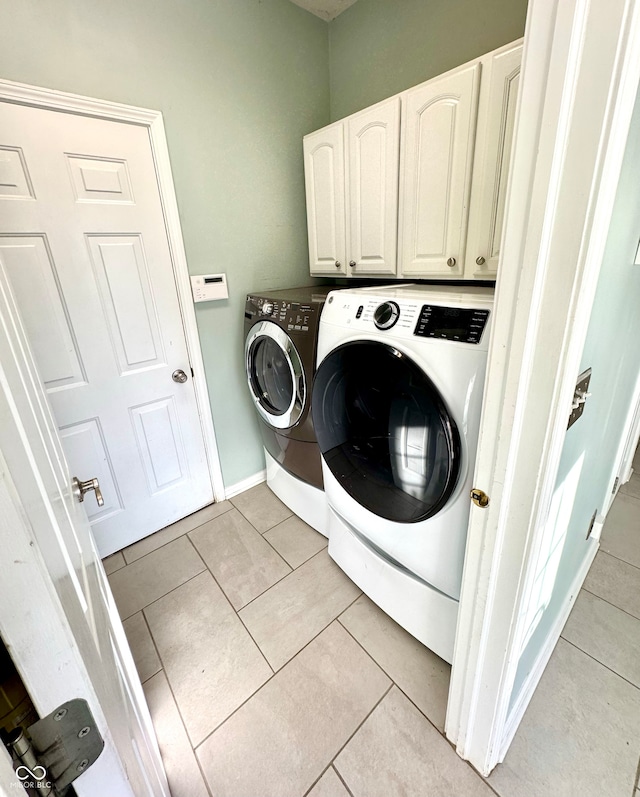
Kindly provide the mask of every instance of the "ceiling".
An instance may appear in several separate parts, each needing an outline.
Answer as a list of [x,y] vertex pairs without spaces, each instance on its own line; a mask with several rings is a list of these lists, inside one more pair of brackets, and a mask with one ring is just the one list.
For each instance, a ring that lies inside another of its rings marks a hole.
[[327,21],[329,21],[333,19],[356,2],[356,0],[292,0],[290,1],[319,17]]

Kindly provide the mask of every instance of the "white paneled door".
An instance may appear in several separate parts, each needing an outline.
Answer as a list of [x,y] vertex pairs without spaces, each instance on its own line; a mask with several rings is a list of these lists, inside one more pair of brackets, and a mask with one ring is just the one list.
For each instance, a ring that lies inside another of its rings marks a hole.
[[[105,503],[100,508],[91,492],[84,500],[101,557],[118,550],[213,501],[213,493],[193,384],[148,127],[0,101],[0,269],[13,294],[58,425],[72,473],[82,480],[98,477]],[[187,381],[175,382],[172,373],[182,369]]]

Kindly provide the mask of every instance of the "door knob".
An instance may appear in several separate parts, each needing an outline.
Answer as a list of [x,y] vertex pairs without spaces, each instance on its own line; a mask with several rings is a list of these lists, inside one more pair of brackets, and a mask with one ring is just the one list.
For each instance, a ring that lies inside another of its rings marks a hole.
[[453,257],[449,257],[446,262],[448,267],[453,268],[456,264],[456,259]]
[[185,372],[181,369],[176,369],[172,374],[172,378],[174,382],[179,383],[185,383],[188,377]]
[[78,501],[83,503],[85,493],[86,493],[92,490],[95,492],[95,496],[98,506],[101,507],[104,505],[104,500],[100,489],[99,482],[97,478],[90,479],[85,481],[78,480],[77,477],[73,477],[72,482],[72,490]]
[[482,256],[480,256],[476,258],[476,264],[480,266],[484,265],[485,261],[486,262],[484,257]]

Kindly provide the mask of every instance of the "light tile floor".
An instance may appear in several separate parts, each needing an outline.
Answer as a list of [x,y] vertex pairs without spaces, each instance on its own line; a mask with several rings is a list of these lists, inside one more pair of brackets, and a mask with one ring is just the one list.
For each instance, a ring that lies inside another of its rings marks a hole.
[[492,797],[636,797],[640,733],[640,476],[623,487],[607,519],[601,549],[504,763],[485,780],[457,755],[443,735],[450,667],[400,628],[363,595],[328,557],[325,539],[297,518],[262,484],[224,503],[212,505],[106,559],[104,563],[145,690],[174,797]]

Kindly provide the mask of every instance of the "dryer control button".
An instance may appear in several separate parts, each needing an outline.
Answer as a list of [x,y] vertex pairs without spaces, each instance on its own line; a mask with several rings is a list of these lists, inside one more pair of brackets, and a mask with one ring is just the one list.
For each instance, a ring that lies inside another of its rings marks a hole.
[[379,304],[374,313],[374,323],[377,328],[384,330],[389,329],[395,325],[400,315],[400,309],[397,303],[390,301]]

